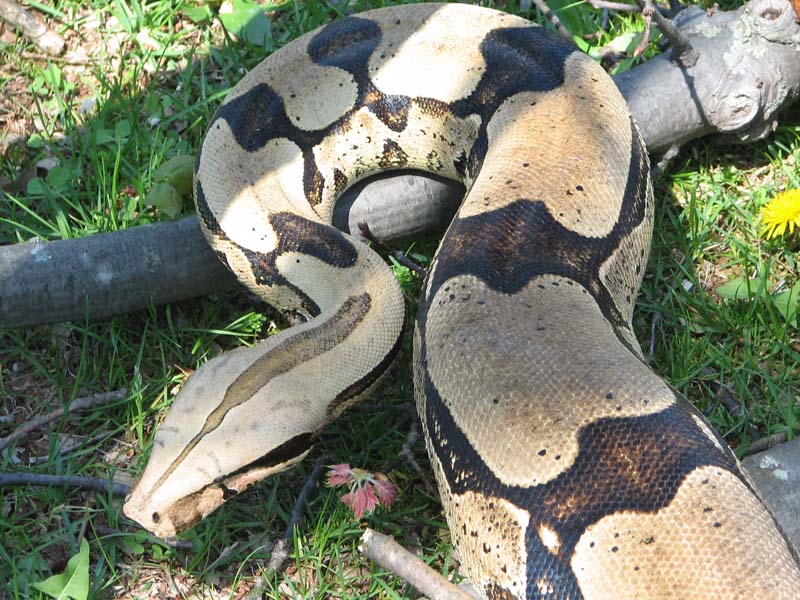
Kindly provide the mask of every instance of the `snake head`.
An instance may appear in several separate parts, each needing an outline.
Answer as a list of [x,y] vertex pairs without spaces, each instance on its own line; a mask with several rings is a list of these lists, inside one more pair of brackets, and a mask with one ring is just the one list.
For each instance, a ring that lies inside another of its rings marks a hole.
[[257,345],[251,348],[240,348],[211,360],[190,377],[175,399],[166,417],[156,432],[150,457],[144,472],[125,501],[123,513],[160,537],[172,537],[185,531],[225,502],[259,480],[288,468],[301,460],[310,451],[313,435],[309,428],[309,411],[304,411],[302,397],[289,401],[287,391],[271,384],[259,361],[260,354]]

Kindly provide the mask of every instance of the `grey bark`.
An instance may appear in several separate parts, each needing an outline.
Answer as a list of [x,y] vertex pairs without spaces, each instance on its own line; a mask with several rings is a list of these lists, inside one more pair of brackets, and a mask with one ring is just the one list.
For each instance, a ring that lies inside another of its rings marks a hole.
[[[737,11],[707,13],[693,6],[678,15],[676,26],[686,34],[700,58],[689,68],[672,61],[666,52],[614,78],[629,105],[651,154],[666,153],[693,139],[714,133],[734,135],[740,142],[751,142],[769,135],[777,125],[778,114],[800,97],[800,25],[788,0],[753,0]],[[22,327],[42,323],[89,319],[95,320],[146,307],[149,303],[164,304],[208,293],[235,284],[203,240],[195,217],[76,240],[41,243],[28,243],[0,248],[0,328]],[[460,184],[421,174],[384,175],[350,192],[337,206],[333,222],[344,230],[358,232],[357,223],[366,222],[376,237],[388,240],[443,226],[452,218],[464,189]]]
[[777,125],[778,113],[800,97],[800,28],[788,0],[753,0],[737,11],[717,12],[710,16],[696,7],[687,8],[675,18],[676,24],[689,38],[698,55],[697,64],[687,69],[670,60],[670,53],[664,53],[614,78],[626,99],[651,153],[659,154],[693,139],[713,133],[729,134],[746,143],[768,136]]
[[50,30],[38,16],[32,14],[16,3],[10,0],[0,0],[0,18],[21,31],[23,35],[32,41],[43,51],[52,56],[57,56],[63,51],[65,44],[64,39],[54,31]]

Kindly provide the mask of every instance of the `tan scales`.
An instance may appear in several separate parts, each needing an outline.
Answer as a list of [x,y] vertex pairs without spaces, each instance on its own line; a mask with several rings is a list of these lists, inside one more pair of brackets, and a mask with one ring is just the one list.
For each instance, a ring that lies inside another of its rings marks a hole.
[[420,168],[463,181],[469,190],[429,270],[416,324],[414,372],[417,403],[448,523],[466,573],[484,598],[613,599],[800,599],[798,556],[730,452],[698,412],[646,366],[631,328],[633,305],[649,251],[653,215],[647,156],[622,97],[599,66],[547,32],[519,18],[476,6],[420,4],[371,11],[331,23],[275,52],[236,86],[209,126],[196,170],[195,203],[210,244],[247,286],[271,304],[303,314],[310,320],[255,345],[212,359],[187,381],[157,433],[149,464],[124,507],[126,514],[162,537],[179,534],[251,484],[302,459],[323,427],[342,410],[375,388],[398,352],[404,311],[402,294],[388,266],[366,244],[329,226],[337,195],[363,177],[392,168]]

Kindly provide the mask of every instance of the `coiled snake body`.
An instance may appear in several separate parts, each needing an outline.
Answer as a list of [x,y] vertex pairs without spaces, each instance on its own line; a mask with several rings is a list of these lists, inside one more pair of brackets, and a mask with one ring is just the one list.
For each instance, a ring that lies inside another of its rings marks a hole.
[[416,400],[451,533],[467,574],[486,598],[620,599],[627,598],[800,598],[799,558],[728,449],[694,408],[646,366],[631,328],[632,308],[648,255],[653,212],[646,152],[621,95],[599,66],[547,32],[515,16],[474,6],[422,4],[382,9],[340,20],[302,37],[265,60],[237,85],[211,123],[197,163],[195,193],[198,212],[210,244],[245,284],[271,304],[302,312],[309,320],[256,345],[216,357],[190,377],[158,431],[148,467],[125,505],[125,512],[161,536],[181,532],[247,486],[302,459],[323,426],[375,386],[398,352],[404,310],[403,297],[389,267],[367,245],[329,226],[335,199],[352,183],[377,171],[415,167],[465,182],[468,192],[433,261],[420,304],[414,337]]

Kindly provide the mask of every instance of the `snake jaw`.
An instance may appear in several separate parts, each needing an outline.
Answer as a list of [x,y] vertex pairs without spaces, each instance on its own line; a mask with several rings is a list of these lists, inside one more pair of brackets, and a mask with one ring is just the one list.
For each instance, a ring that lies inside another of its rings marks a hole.
[[195,493],[181,498],[170,504],[163,506],[153,500],[153,495],[147,496],[137,487],[129,494],[123,507],[124,514],[137,522],[144,528],[150,531],[159,538],[169,538],[174,537],[189,529],[200,520],[218,508],[226,500],[226,493],[222,486],[212,484]]
[[[204,365],[187,380],[155,435],[152,452],[144,472],[127,498],[123,508],[123,513],[160,537],[170,537],[184,532],[227,500],[263,478],[286,469],[298,462],[310,451],[315,423],[308,424],[307,415],[313,411],[303,410],[301,402],[258,381],[254,384],[242,377],[260,356],[258,348],[270,350],[279,339],[276,335],[250,348],[240,348],[213,359]],[[262,415],[285,405],[282,419],[260,419]]]
[[200,489],[171,501],[161,500],[169,490],[156,488],[152,489],[137,485],[127,497],[123,509],[124,514],[158,537],[163,538],[172,538],[188,530],[219,507],[226,501],[244,491],[252,485],[271,475],[289,468],[303,459],[310,452],[310,447],[304,452],[277,465],[251,468],[206,485]]

